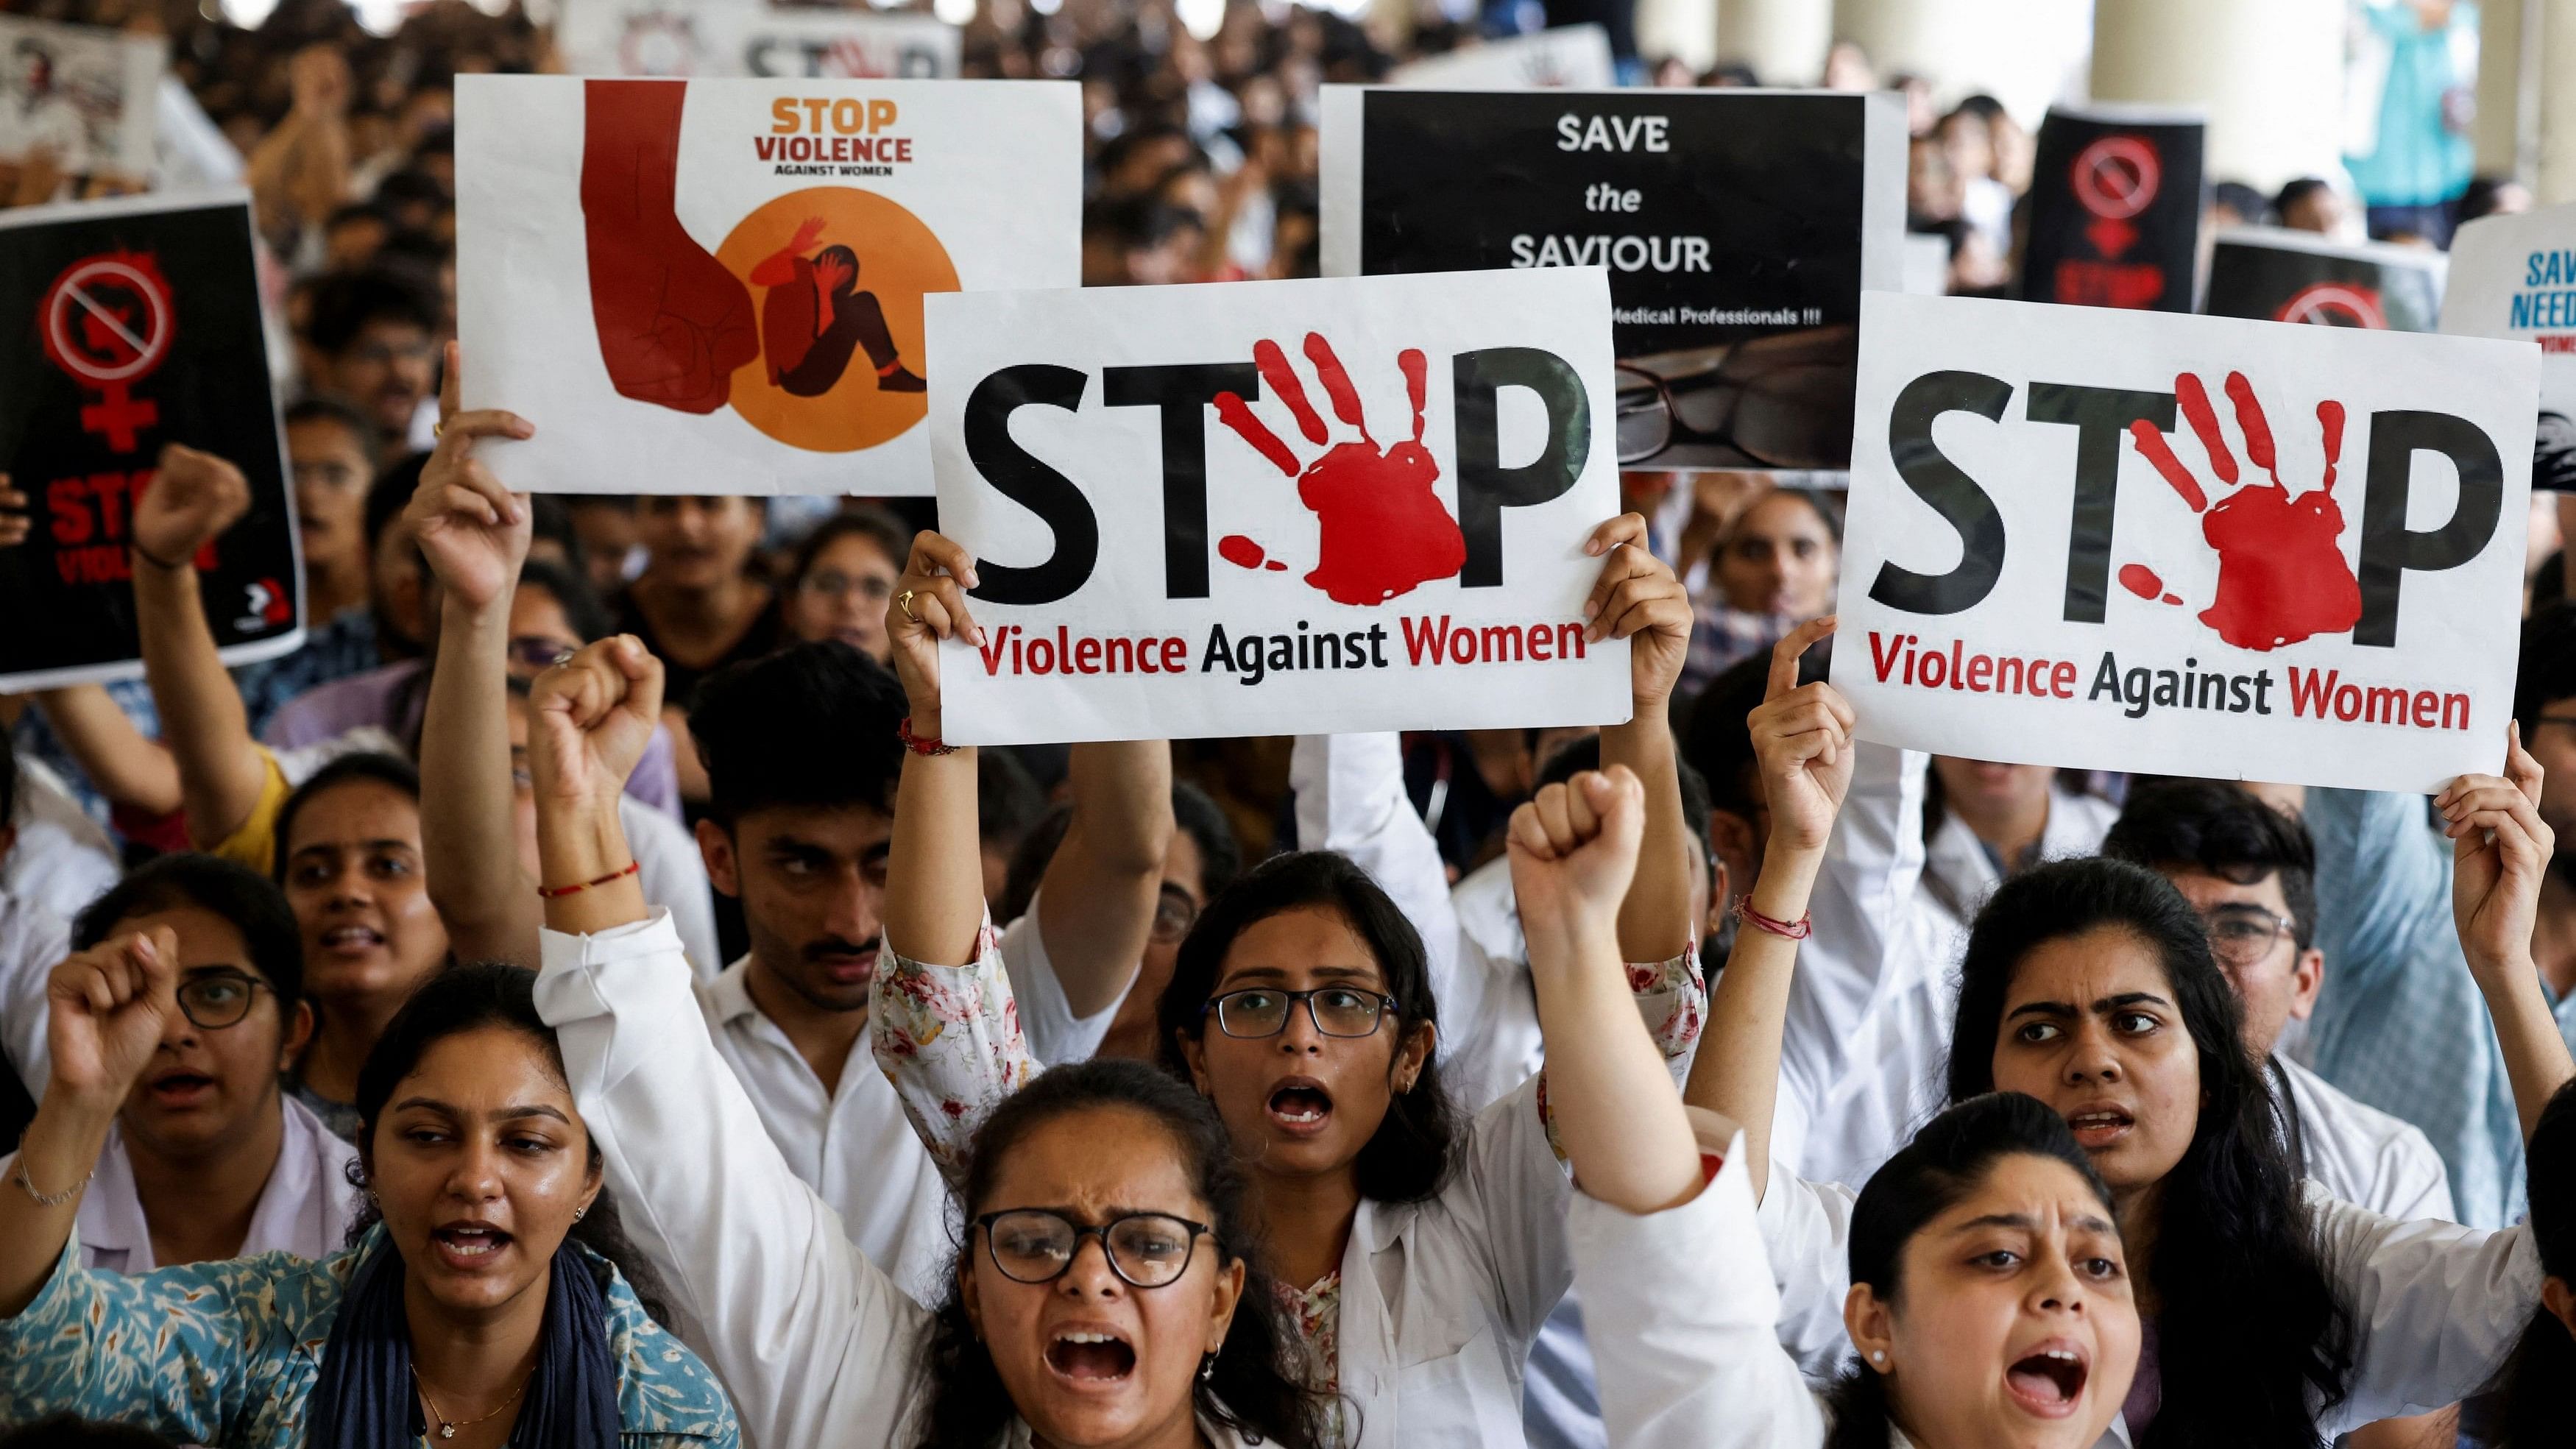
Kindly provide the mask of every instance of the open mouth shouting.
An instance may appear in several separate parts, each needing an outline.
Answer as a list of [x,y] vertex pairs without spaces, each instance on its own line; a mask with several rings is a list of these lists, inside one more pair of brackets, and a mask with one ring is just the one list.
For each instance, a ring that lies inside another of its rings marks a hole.
[[2025,1411],[2042,1418],[2061,1419],[2076,1413],[2089,1373],[2089,1358],[2083,1346],[2065,1338],[2053,1338],[2040,1344],[2006,1369],[2006,1385],[2010,1398]]
[[202,1105],[212,1096],[216,1083],[212,1077],[183,1067],[176,1067],[150,1078],[146,1087],[148,1098],[154,1106],[167,1110],[182,1110]]
[[325,952],[337,957],[348,958],[362,957],[382,949],[387,942],[383,932],[362,924],[348,924],[330,928],[320,935],[319,944]]
[[1309,1077],[1287,1077],[1275,1084],[1266,1102],[1267,1117],[1273,1127],[1292,1136],[1313,1136],[1325,1129],[1333,1112],[1332,1099],[1322,1084]]
[[1137,1358],[1134,1348],[1121,1331],[1107,1326],[1085,1325],[1060,1328],[1045,1350],[1044,1359],[1051,1371],[1063,1379],[1082,1385],[1102,1385],[1123,1382],[1133,1374]]
[[2080,1146],[2089,1152],[2103,1150],[2116,1145],[2134,1129],[2135,1119],[2125,1108],[2110,1104],[2098,1104],[2067,1113],[2066,1120]]
[[452,1271],[467,1273],[479,1272],[495,1264],[512,1241],[512,1235],[489,1223],[472,1220],[456,1220],[434,1228],[430,1235],[432,1247],[441,1264]]

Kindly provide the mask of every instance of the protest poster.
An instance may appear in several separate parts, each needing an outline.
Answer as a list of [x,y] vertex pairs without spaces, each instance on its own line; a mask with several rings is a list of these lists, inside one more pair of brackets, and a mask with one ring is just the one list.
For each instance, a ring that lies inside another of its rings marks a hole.
[[1585,640],[1583,606],[1603,566],[1582,544],[1620,506],[1608,435],[1612,366],[1605,273],[1583,268],[1167,287],[945,294],[931,299],[933,447],[942,527],[978,560],[973,608],[986,640],[943,649],[944,736],[960,744],[1597,723],[1625,720],[1631,703],[1626,643]]
[[0,14],[0,162],[19,162],[38,150],[50,154],[56,167],[68,176],[108,173],[140,181],[153,174],[157,94],[167,59],[166,39],[131,35],[105,27],[69,25]]
[[865,10],[791,8],[741,0],[565,0],[556,27],[558,51],[574,74],[639,77],[791,77],[837,79],[937,79],[958,76],[962,41],[958,28],[925,13],[883,14]]
[[511,408],[537,424],[534,439],[490,446],[491,466],[514,488],[559,492],[920,495],[931,491],[927,449],[923,297],[948,290],[1078,285],[1082,170],[1079,92],[1070,82],[743,80],[692,81],[465,76],[457,81],[458,289],[466,406]]
[[2425,332],[2437,330],[2447,261],[2439,251],[2380,243],[2346,243],[2308,232],[2272,227],[2246,227],[2221,230],[2214,243],[2203,310],[2211,315],[2371,329]]
[[1556,27],[1528,34],[1484,40],[1394,67],[1386,77],[1387,84],[1404,87],[1443,89],[1506,89],[1539,88],[1605,89],[1617,85],[1613,50],[1607,31],[1602,25],[1588,23]]
[[1616,460],[1626,468],[1840,469],[1849,459],[1852,385],[1861,290],[1904,285],[1904,116],[1898,97],[1744,90],[1571,92],[1423,91],[1325,86],[1321,104],[1321,257],[1327,277],[1604,264],[1609,269],[1617,358]]
[[2204,122],[2191,113],[2162,108],[2108,107],[2092,109],[2051,108],[2037,137],[2021,295],[2034,301],[2181,312],[2193,310],[2203,192]]
[[2533,477],[2534,488],[2576,492],[2576,206],[2559,206],[2520,215],[2493,216],[2468,223],[2455,236],[2449,258],[2449,282],[2440,310],[2440,330],[2450,334],[2521,339],[2538,343],[2541,353]]
[[2462,771],[2499,771],[2511,712],[2522,596],[2535,347],[2509,342],[1989,301],[1874,294],[1865,302],[1858,418],[1832,678],[1856,709],[1861,737],[1936,753],[2008,762],[2373,789],[2433,792]]
[[214,453],[238,466],[252,490],[248,514],[197,556],[205,612],[226,663],[245,663],[285,653],[302,643],[302,572],[279,420],[265,358],[248,199],[236,195],[183,201],[147,197],[0,211],[0,310],[27,321],[0,348],[0,469],[30,501],[32,527],[26,541],[0,555],[0,694],[141,673],[129,560],[131,504],[150,486],[162,446],[176,442]]

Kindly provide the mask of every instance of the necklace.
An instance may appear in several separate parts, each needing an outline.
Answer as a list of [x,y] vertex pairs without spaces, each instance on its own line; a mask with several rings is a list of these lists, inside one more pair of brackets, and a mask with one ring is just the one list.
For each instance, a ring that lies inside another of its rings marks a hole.
[[470,1427],[487,1421],[512,1407],[527,1388],[533,1377],[533,1366],[521,1383],[498,1407],[477,1418],[460,1421],[449,1421],[438,1408],[414,1365],[411,1369],[411,1374],[431,1417],[438,1421],[438,1438],[452,1440],[458,1427]]

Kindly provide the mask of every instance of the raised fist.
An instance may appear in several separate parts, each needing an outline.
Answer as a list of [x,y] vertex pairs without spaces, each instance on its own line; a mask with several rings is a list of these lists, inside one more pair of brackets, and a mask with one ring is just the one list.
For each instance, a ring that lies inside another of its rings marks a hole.
[[635,636],[620,634],[589,644],[568,661],[541,674],[531,688],[531,772],[538,808],[611,809],[659,723],[665,668]]
[[685,84],[653,80],[590,80],[585,83],[585,142],[580,194],[585,220],[592,307],[602,357],[615,389],[624,396],[694,414],[712,413],[727,404],[733,371],[758,357],[760,346],[750,289],[691,236],[675,215],[676,175]]
[[241,471],[227,460],[175,443],[164,446],[154,477],[131,506],[132,544],[151,561],[166,567],[197,560],[201,551],[242,518],[250,506],[250,489]]
[[112,1111],[122,1101],[149,1065],[178,1006],[176,992],[178,949],[174,930],[164,925],[147,932],[127,933],[68,957],[53,970],[47,984],[52,1085]]
[[[1546,786],[1513,813],[1506,835],[1510,869],[1521,918],[1533,941],[1555,943],[1585,932],[1615,934],[1618,911],[1633,878],[1644,821],[1643,785],[1626,766],[1612,766],[1607,772],[1581,772],[1565,783]],[[1560,946],[1532,952],[1532,960],[1569,958]]]

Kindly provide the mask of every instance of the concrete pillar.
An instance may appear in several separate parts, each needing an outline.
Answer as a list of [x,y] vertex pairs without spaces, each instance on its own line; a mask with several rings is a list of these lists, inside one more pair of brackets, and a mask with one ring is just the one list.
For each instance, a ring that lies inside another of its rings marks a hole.
[[2532,0],[2545,5],[2539,30],[2538,94],[2541,100],[2538,130],[2537,202],[2546,206],[2576,201],[2576,0]]
[[1763,84],[1773,86],[1811,86],[1818,82],[1834,32],[1833,0],[1719,0],[1715,32],[1715,60],[1749,65]]
[[[1709,69],[1719,57],[1720,0],[1636,0],[1635,23],[1639,56],[1649,63],[1675,57],[1699,72]],[[1808,0],[1820,5],[1824,0]]]
[[2344,107],[2345,0],[2095,0],[2090,89],[2097,101],[2196,105],[2208,114],[2209,179],[2245,182],[2267,192],[2300,175],[2331,175],[2340,164]]
[[2528,183],[2536,155],[2540,96],[2535,76],[2541,48],[2524,44],[2542,17],[2545,0],[2480,0],[2480,43],[2474,138],[2477,170],[2481,175],[2516,176]]

